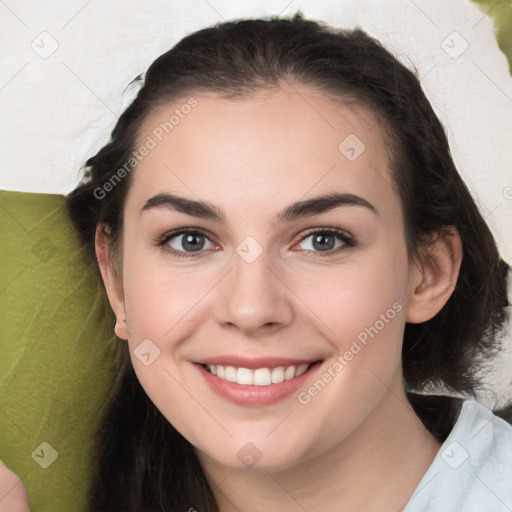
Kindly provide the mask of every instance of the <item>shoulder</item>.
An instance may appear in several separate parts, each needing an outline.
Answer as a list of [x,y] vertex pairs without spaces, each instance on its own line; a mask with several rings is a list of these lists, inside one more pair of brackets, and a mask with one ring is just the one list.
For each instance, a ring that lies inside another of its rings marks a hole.
[[434,510],[443,510],[443,512],[510,512],[512,508],[512,426],[475,401],[467,399],[462,405],[461,411],[451,432],[441,447],[433,462],[406,506],[403,512],[430,512]]

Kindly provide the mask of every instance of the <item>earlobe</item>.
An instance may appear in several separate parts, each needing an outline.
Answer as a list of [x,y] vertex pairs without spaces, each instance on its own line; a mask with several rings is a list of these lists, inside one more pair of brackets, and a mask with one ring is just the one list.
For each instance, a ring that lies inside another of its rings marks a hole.
[[122,286],[122,277],[120,272],[116,270],[108,237],[108,232],[103,224],[99,223],[96,228],[95,239],[95,250],[101,275],[111,307],[117,319],[115,328],[115,332],[118,337],[125,340],[127,335],[123,322],[125,317],[124,296]]
[[421,323],[431,319],[442,309],[452,294],[456,284],[462,259],[462,245],[460,237],[456,229],[452,227],[449,231],[440,233],[432,243],[426,248],[421,256],[421,261],[411,264],[409,297],[406,312],[406,321],[410,323]]
[[[119,319],[117,319],[114,330],[116,335],[118,338],[126,340],[127,338],[127,333],[126,329],[121,323]],[[123,319],[123,323],[125,323],[125,319]]]

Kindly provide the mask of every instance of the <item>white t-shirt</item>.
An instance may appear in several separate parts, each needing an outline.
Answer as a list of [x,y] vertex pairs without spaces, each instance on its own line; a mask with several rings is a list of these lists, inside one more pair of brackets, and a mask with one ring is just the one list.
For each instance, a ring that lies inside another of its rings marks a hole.
[[410,499],[403,512],[512,512],[512,426],[475,401],[467,400],[463,404],[455,425]]

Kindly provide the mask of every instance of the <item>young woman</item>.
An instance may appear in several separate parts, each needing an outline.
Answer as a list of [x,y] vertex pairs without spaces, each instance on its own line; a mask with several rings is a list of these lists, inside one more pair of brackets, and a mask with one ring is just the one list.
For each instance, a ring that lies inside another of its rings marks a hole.
[[68,197],[68,210],[81,239],[97,262],[116,321],[115,379],[111,399],[99,428],[90,496],[90,511],[361,511],[504,511],[512,508],[512,427],[473,400],[414,394],[432,383],[469,396],[479,382],[479,360],[493,355],[506,319],[506,265],[500,261],[495,242],[452,161],[445,133],[413,73],[364,32],[335,30],[295,15],[293,19],[247,20],[222,24],[191,34],[149,66],[140,92],[118,121],[109,143],[89,161],[85,180]]

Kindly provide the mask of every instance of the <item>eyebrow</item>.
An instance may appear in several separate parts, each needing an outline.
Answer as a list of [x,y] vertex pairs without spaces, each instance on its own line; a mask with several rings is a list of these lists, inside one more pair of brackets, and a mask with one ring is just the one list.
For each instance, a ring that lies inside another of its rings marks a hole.
[[[353,206],[366,208],[378,216],[378,210],[370,203],[365,199],[357,195],[346,193],[331,193],[325,195],[319,196],[306,200],[296,202],[288,206],[277,215],[277,223],[290,222],[297,219],[324,213],[341,206]],[[206,201],[194,200],[168,193],[160,193],[147,200],[141,209],[139,215],[151,209],[166,208],[192,216],[224,222],[226,216],[220,207]]]

